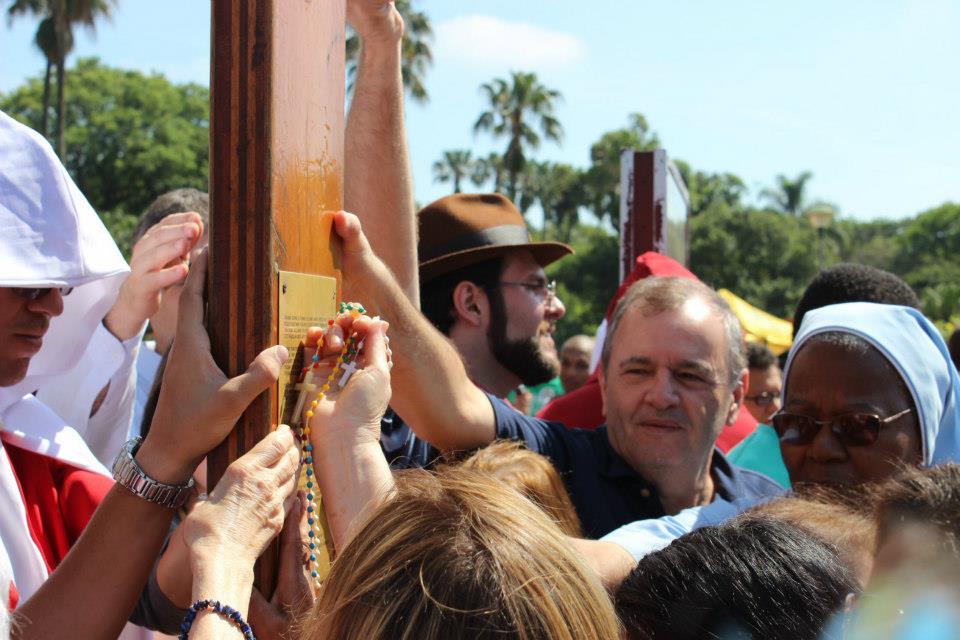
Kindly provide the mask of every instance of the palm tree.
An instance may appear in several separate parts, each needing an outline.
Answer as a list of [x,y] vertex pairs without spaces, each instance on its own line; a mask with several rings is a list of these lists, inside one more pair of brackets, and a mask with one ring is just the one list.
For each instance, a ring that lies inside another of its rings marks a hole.
[[[433,61],[432,51],[429,42],[434,37],[430,20],[425,13],[412,10],[412,0],[396,0],[395,4],[404,21],[404,34],[401,49],[401,67],[404,86],[414,100],[423,104],[429,99],[424,82],[427,70]],[[356,75],[359,58],[360,42],[356,33],[349,29],[346,41],[346,72],[348,80],[348,90],[352,90]]]
[[494,186],[493,191],[499,193],[503,183],[504,165],[502,157],[498,154],[494,153],[490,153],[486,158],[479,158],[474,162],[472,171],[470,177],[471,181],[475,186],[479,187],[485,183],[492,177],[494,181]]
[[543,222],[542,235],[546,239],[548,227],[552,229],[557,239],[568,243],[574,226],[579,222],[579,208],[586,203],[586,187],[584,177],[584,172],[568,164],[545,162],[529,162],[524,173],[524,196],[540,205],[543,212]]
[[42,135],[47,135],[50,100],[51,71],[56,68],[57,84],[56,117],[55,139],[58,156],[65,158],[65,125],[64,121],[66,74],[66,58],[74,47],[73,27],[80,24],[95,33],[96,21],[102,17],[110,18],[117,0],[14,0],[8,10],[8,21],[20,15],[28,14],[42,18],[34,40],[36,45],[43,53],[46,59],[43,106],[40,126]]
[[443,152],[443,156],[441,160],[436,161],[433,165],[434,180],[438,182],[452,182],[454,187],[454,193],[461,193],[461,181],[472,171],[474,163],[471,154],[470,150],[453,150]]
[[809,171],[804,171],[793,180],[780,173],[776,178],[777,186],[773,189],[766,189],[761,192],[761,196],[769,201],[776,210],[792,216],[799,216],[807,209],[807,183],[814,175]]
[[559,142],[562,136],[562,127],[554,115],[554,104],[561,98],[560,93],[541,84],[534,73],[512,72],[510,81],[499,78],[480,86],[489,101],[490,109],[482,113],[474,125],[475,132],[490,131],[495,138],[507,136],[508,143],[503,159],[507,177],[507,195],[512,199],[516,198],[518,177],[527,162],[525,148],[535,149],[539,147],[540,137],[529,122],[534,119],[545,138]]

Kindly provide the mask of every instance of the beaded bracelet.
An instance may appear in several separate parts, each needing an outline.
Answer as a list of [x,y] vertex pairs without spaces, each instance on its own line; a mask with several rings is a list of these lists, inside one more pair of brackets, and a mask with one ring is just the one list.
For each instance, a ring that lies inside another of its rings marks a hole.
[[197,616],[201,611],[208,610],[217,614],[238,628],[243,634],[245,640],[256,640],[253,630],[245,621],[238,610],[214,600],[198,600],[190,606],[180,626],[179,640],[187,640],[192,626]]

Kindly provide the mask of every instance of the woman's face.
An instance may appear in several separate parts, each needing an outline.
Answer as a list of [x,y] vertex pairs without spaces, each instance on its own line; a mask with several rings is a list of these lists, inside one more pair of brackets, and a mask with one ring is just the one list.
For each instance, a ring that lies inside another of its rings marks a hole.
[[894,368],[879,351],[871,347],[864,353],[855,353],[841,346],[814,339],[802,347],[794,359],[786,386],[783,412],[808,416],[820,421],[827,421],[846,414],[859,413],[877,414],[882,420],[909,408],[909,413],[880,426],[877,441],[867,445],[844,445],[829,426],[822,424],[809,444],[792,444],[781,441],[781,452],[793,483],[852,484],[881,480],[893,475],[902,465],[916,465],[922,463],[922,446],[918,416],[908,389]]

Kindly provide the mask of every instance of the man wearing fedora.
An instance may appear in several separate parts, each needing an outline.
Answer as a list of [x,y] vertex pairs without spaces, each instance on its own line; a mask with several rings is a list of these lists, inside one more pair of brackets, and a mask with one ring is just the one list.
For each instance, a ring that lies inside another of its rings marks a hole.
[[[419,239],[418,249],[420,302],[423,314],[456,348],[471,382],[500,399],[521,384],[536,385],[557,376],[559,360],[553,338],[556,323],[566,311],[555,291],[555,286],[544,274],[544,267],[573,252],[569,246],[556,242],[531,242],[523,216],[511,201],[499,193],[452,195],[433,202],[418,213]],[[440,451],[416,436],[397,414],[389,412],[381,427],[381,445],[393,466],[426,466],[439,457]],[[380,311],[390,317],[390,308],[380,307]]]
[[573,251],[569,246],[556,242],[531,242],[522,216],[512,202],[501,194],[457,194],[438,199],[418,213],[419,237],[418,253],[422,311],[436,328],[448,337],[462,356],[470,378],[481,388],[503,398],[520,384],[531,386],[548,381],[558,374],[559,361],[553,337],[556,322],[564,315],[565,310],[543,268]]

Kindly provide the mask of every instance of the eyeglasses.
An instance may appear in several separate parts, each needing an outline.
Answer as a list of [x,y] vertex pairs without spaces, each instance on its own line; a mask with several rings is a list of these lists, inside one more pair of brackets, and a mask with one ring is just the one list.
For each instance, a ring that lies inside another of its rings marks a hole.
[[548,302],[553,300],[556,296],[556,280],[548,282],[537,282],[533,283],[529,282],[503,281],[498,282],[499,285],[518,286],[530,291],[539,302]]
[[774,414],[771,419],[771,423],[777,432],[782,443],[797,445],[806,445],[813,441],[822,426],[828,425],[839,442],[845,446],[867,446],[877,441],[880,427],[909,414],[913,410],[908,408],[885,418],[869,413],[853,413],[837,416],[829,420],[823,421],[816,420],[810,416],[781,412]]
[[14,287],[12,289],[15,294],[24,299],[30,301],[35,301],[44,297],[56,288],[63,297],[68,296],[72,291],[74,287],[57,287],[35,288],[22,288]]
[[746,396],[745,399],[755,403],[759,406],[767,406],[780,399],[781,395],[779,392],[763,392],[754,396]]

